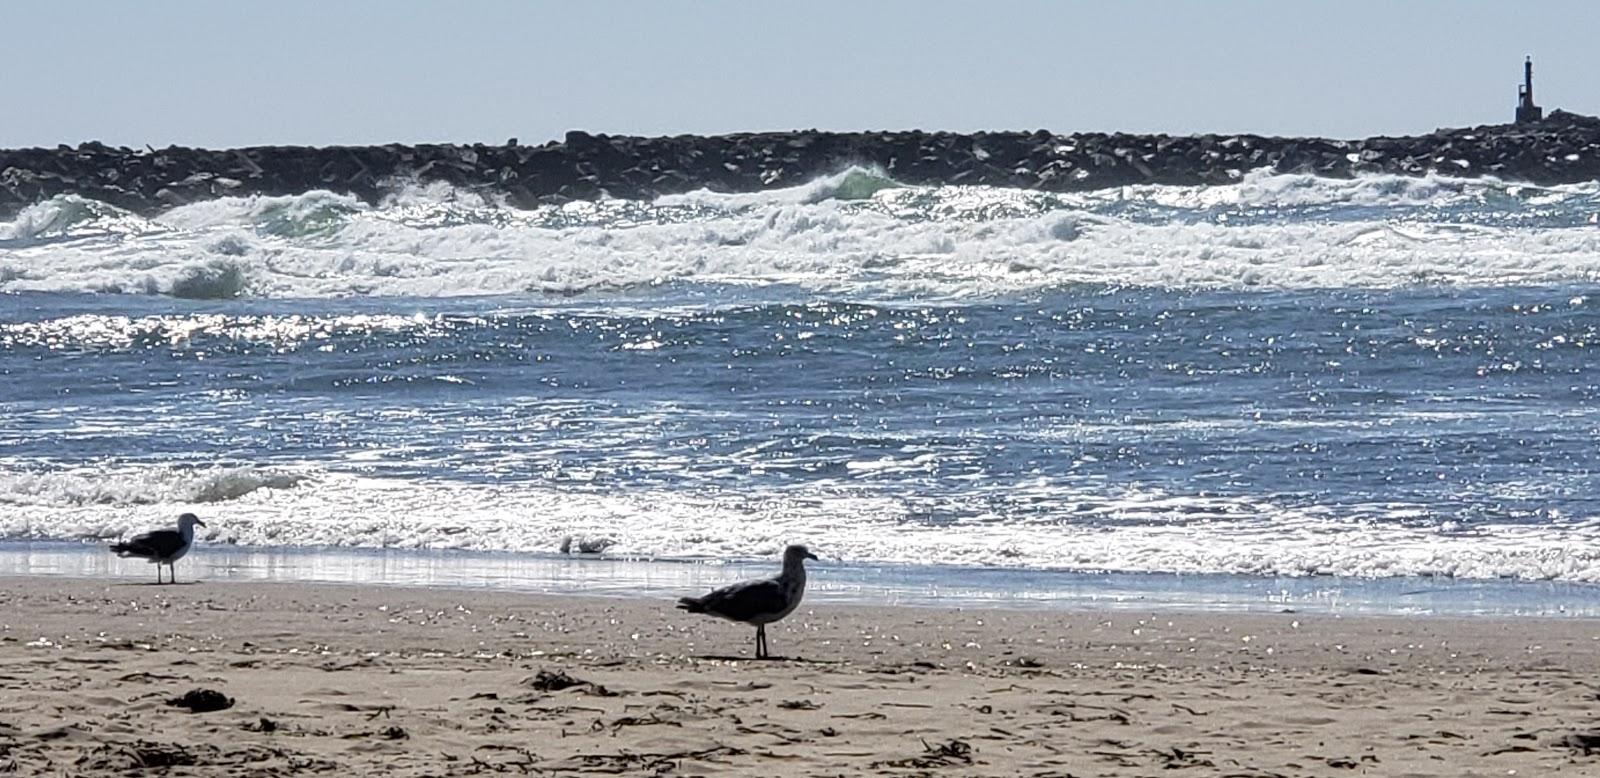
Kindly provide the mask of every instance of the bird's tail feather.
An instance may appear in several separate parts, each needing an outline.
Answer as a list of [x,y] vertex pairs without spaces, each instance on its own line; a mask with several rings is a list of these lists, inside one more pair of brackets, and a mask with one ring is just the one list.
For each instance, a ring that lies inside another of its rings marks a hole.
[[704,604],[700,599],[696,598],[685,597],[679,599],[677,603],[677,608],[686,610],[691,613],[704,613]]
[[126,544],[122,543],[118,543],[111,546],[110,549],[113,553],[124,554],[131,552],[133,550]]

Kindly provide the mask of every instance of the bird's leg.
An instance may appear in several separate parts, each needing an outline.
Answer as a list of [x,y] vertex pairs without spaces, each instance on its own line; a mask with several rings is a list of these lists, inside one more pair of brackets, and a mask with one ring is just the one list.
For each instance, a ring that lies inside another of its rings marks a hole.
[[169,583],[176,584],[175,567],[174,563],[168,562],[169,576]]
[[158,561],[156,568],[158,575],[158,585],[164,583],[162,575],[162,570],[161,565]]
[[756,659],[764,659],[768,658],[767,640],[765,630],[765,624],[757,626],[757,640]]

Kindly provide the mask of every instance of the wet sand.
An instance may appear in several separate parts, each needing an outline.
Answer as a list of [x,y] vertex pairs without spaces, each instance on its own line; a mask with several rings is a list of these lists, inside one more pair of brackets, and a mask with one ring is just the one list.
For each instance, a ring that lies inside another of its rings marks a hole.
[[[158,587],[134,580],[0,578],[0,774],[109,775],[154,768],[167,775],[460,775],[523,774],[732,775],[1421,776],[1600,775],[1600,619],[1360,618],[1299,614],[1058,612],[808,605],[769,632],[776,661],[750,662],[753,629],[673,611],[670,601],[547,596],[473,590],[218,582]],[[193,712],[168,704],[194,690],[213,690],[233,700],[223,711]],[[1594,756],[1585,752],[1587,733],[1596,733]]]

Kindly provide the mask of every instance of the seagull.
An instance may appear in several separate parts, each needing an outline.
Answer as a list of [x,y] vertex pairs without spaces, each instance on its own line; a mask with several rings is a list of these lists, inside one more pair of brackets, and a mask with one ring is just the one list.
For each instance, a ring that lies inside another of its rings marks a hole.
[[177,530],[157,530],[137,536],[128,541],[111,545],[110,550],[122,557],[137,557],[144,558],[157,565],[158,583],[163,583],[160,565],[166,564],[172,572],[170,583],[176,583],[173,563],[184,556],[193,545],[195,525],[206,527],[205,523],[192,513],[184,513],[179,517]]
[[741,582],[718,589],[698,598],[686,597],[678,599],[677,607],[692,613],[701,613],[756,626],[756,659],[769,658],[765,628],[767,624],[781,620],[795,610],[803,597],[806,579],[803,563],[805,559],[818,560],[804,545],[788,545],[784,552],[782,572],[777,577]]

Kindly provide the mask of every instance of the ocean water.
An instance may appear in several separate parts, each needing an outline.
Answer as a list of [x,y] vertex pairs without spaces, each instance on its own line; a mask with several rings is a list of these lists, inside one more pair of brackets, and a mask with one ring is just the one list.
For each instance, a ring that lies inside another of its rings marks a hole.
[[796,189],[745,195],[702,194],[513,210],[480,195],[437,187],[403,189],[376,207],[330,193],[208,201],[146,219],[80,198],[55,198],[0,224],[0,540],[101,541],[199,512],[208,545],[455,550],[658,560],[758,560],[796,541],[854,569],[932,569],[1036,581],[1039,574],[1504,579],[1580,584],[1600,581],[1600,185],[1541,188],[1490,181],[1372,177],[1347,181],[1255,173],[1228,187],[1132,187],[1064,196],[979,187],[909,187],[856,169]]

